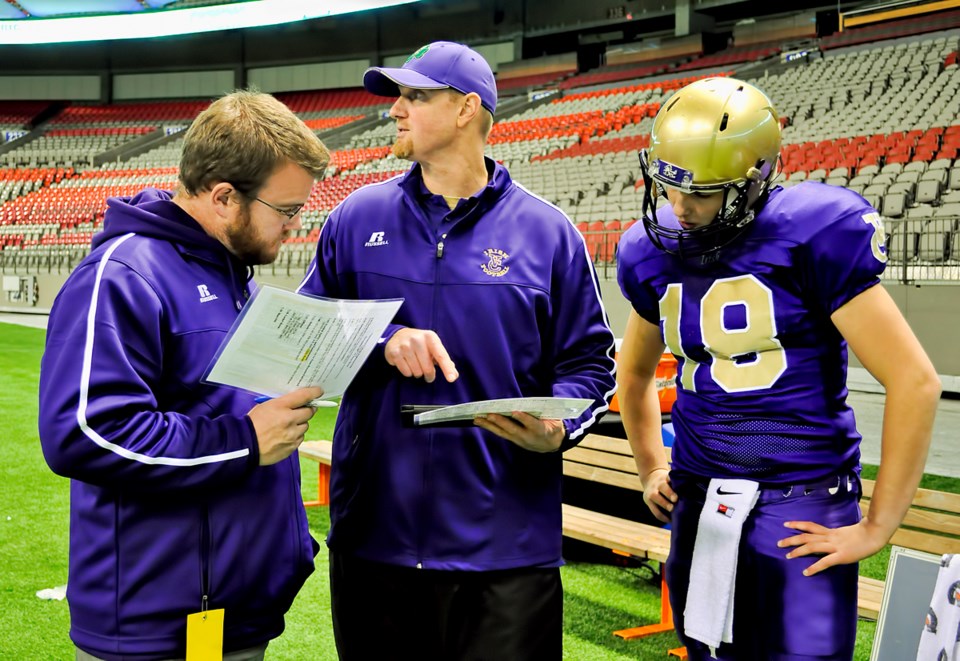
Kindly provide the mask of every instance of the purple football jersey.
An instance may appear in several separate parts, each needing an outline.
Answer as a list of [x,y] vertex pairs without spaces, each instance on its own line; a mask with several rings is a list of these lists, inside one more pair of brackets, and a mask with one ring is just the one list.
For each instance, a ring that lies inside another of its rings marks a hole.
[[[813,481],[859,466],[859,435],[846,397],[847,345],[829,318],[832,313],[854,297],[877,283],[886,263],[885,237],[879,214],[860,196],[844,189],[816,183],[804,183],[786,190],[775,188],[764,208],[741,236],[707,263],[700,259],[684,259],[659,251],[649,240],[641,222],[626,232],[619,247],[618,279],[623,292],[641,317],[660,326],[665,343],[678,359],[678,397],[672,413],[676,434],[672,469],[682,474],[706,477],[741,477],[773,486]],[[667,204],[656,212],[662,225],[680,227]]]

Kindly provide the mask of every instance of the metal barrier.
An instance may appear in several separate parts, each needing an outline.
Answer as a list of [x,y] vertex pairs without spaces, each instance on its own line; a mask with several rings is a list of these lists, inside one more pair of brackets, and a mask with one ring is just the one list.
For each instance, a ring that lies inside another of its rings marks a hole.
[[[896,219],[884,219],[886,239],[887,267],[882,277],[884,281],[906,284],[947,282],[952,283],[960,282],[960,215],[939,216],[931,217],[907,217]],[[29,248],[6,248],[0,252],[0,273],[17,274],[68,274],[88,252],[88,247],[38,246]],[[619,230],[584,230],[583,234],[600,279],[616,279],[617,250],[623,231]],[[285,243],[278,258],[274,263],[258,267],[258,272],[276,276],[300,277],[304,274],[315,254],[316,243]]]

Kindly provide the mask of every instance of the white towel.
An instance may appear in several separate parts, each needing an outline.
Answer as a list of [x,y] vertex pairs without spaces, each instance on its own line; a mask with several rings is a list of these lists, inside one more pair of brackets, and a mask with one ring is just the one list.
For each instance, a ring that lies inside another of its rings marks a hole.
[[759,497],[758,483],[740,479],[712,479],[709,484],[703,509],[699,519],[699,525],[693,553],[684,617],[685,635],[709,645],[713,656],[721,642],[733,642],[733,614],[737,564],[742,526]]
[[917,661],[960,661],[960,591],[960,555],[947,554],[942,557],[937,579],[918,648]]

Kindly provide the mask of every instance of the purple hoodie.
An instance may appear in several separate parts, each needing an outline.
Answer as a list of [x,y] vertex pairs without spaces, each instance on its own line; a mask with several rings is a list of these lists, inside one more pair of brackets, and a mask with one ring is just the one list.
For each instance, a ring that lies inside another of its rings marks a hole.
[[298,456],[261,468],[254,426],[246,414],[255,403],[250,393],[201,382],[205,370],[250,293],[247,269],[171,200],[170,192],[147,189],[133,198],[110,198],[103,231],[94,238],[92,251],[70,275],[52,307],[40,377],[39,432],[45,459],[56,473],[71,478],[70,568],[67,595],[71,613],[71,637],[77,646],[102,659],[183,657],[187,614],[206,608],[225,608],[225,651],[263,644],[283,632],[283,616],[312,569],[317,544],[310,536],[300,494]]

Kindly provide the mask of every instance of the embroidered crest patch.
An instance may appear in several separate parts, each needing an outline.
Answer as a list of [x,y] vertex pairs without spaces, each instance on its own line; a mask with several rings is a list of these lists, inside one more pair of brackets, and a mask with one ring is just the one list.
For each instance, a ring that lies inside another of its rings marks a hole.
[[481,268],[485,274],[495,277],[499,277],[504,275],[508,272],[510,267],[505,265],[506,261],[510,256],[500,249],[491,248],[483,251],[488,260],[486,264],[481,264]]

